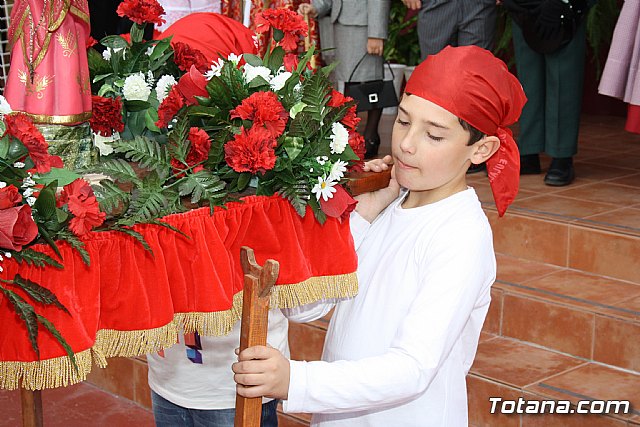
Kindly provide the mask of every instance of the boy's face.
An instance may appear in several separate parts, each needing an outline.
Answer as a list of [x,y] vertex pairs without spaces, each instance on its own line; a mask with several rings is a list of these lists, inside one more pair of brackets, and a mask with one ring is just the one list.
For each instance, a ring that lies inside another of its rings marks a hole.
[[468,146],[470,135],[460,124],[458,117],[439,106],[418,96],[404,94],[398,109],[398,116],[394,124],[392,136],[392,155],[394,159],[395,176],[399,184],[411,191],[406,203],[410,207],[420,206],[438,201],[467,188],[465,177],[475,146]]

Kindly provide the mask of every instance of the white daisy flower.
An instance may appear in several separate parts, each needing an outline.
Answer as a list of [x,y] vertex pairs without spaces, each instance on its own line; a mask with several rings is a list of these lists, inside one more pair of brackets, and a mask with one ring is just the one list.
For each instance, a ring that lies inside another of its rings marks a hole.
[[280,73],[274,77],[270,80],[270,84],[271,88],[275,91],[278,91],[283,88],[287,81],[292,75],[292,73],[288,72],[285,71]]
[[151,92],[151,89],[148,83],[146,82],[144,74],[141,72],[129,76],[125,79],[122,91],[124,98],[129,101],[138,100],[143,101],[147,101]]
[[316,157],[316,161],[319,165],[323,166],[325,164],[328,159],[328,157],[326,156],[318,156]]
[[211,66],[209,70],[204,74],[206,79],[210,80],[215,76],[219,76],[221,75],[221,71],[224,65],[224,61],[220,59],[217,61],[213,61]]
[[330,144],[331,152],[334,154],[341,154],[344,150],[348,144],[349,136],[348,131],[345,126],[338,122],[332,124],[332,134],[330,137],[331,141]]
[[257,66],[255,67],[245,63],[243,72],[244,78],[247,83],[249,83],[255,79],[256,77],[261,76],[265,81],[269,82],[271,79],[271,72],[269,68],[262,66]]
[[334,187],[337,183],[323,176],[324,177],[318,177],[318,183],[312,188],[312,192],[316,195],[317,201],[322,197],[324,202],[333,197],[333,193],[337,191]]
[[[121,51],[125,48],[118,48],[110,49],[112,48],[107,48],[103,51],[102,55],[103,57],[106,61],[110,61],[111,58],[113,53],[116,53]],[[126,57],[126,50],[123,54],[123,59],[127,58]]]
[[4,115],[5,114],[9,114],[13,111],[12,110],[8,102],[4,96],[0,95],[0,116]]
[[34,191],[32,188],[26,188],[28,189],[24,190],[23,195],[25,197],[29,197],[33,195]]
[[34,197],[28,197],[27,196],[26,201],[29,206],[33,206],[35,203],[37,199]]
[[347,162],[341,160],[337,160],[332,166],[328,179],[338,181],[343,177],[347,169]]
[[242,55],[237,55],[234,53],[230,53],[227,58],[227,60],[231,62],[236,66],[237,66],[242,58]]
[[0,189],[5,188],[7,185],[7,183],[3,181],[0,181]]
[[165,99],[168,94],[171,87],[177,83],[176,79],[171,75],[162,75],[159,79],[157,83],[155,88],[157,96],[159,102],[161,102]]
[[118,132],[114,132],[111,136],[107,137],[103,136],[99,134],[93,133],[93,138],[94,146],[98,149],[101,156],[106,156],[114,152],[114,148],[109,144],[112,142],[120,139],[120,136]]
[[25,167],[25,163],[21,162],[18,161],[13,164],[14,167],[17,168],[21,169]]
[[21,186],[22,188],[26,188],[35,186],[36,184],[36,182],[32,179],[32,175],[30,174],[23,180],[23,184]]

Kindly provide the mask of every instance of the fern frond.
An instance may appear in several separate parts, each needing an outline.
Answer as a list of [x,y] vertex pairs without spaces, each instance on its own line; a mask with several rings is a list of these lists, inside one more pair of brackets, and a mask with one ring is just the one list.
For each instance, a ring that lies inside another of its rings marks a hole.
[[78,252],[85,265],[90,266],[90,256],[88,252],[85,248],[84,243],[74,234],[66,230],[58,232],[57,237],[61,240],[66,241],[72,248]]
[[63,269],[63,265],[51,257],[41,252],[39,252],[29,248],[20,250],[19,252],[12,252],[13,258],[19,263],[25,262],[28,265],[34,265],[40,267],[51,266],[59,269]]
[[215,200],[224,198],[226,195],[225,188],[227,184],[217,176],[206,170],[202,170],[196,173],[188,175],[183,178],[183,182],[179,186],[179,196],[186,196],[191,195],[191,203],[198,203],[202,200]]
[[170,160],[167,155],[166,149],[158,143],[155,139],[151,139],[143,136],[138,135],[132,140],[122,140],[112,143],[115,152],[124,154],[125,158],[131,161],[137,162],[141,167],[149,169],[170,169]]
[[104,174],[123,182],[132,182],[136,184],[140,184],[140,180],[135,172],[129,163],[122,159],[111,159],[96,165],[96,171]]
[[101,180],[99,184],[93,188],[100,206],[100,210],[109,214],[113,214],[113,212],[123,211],[127,211],[131,198],[131,194],[122,190],[115,182],[108,180]]

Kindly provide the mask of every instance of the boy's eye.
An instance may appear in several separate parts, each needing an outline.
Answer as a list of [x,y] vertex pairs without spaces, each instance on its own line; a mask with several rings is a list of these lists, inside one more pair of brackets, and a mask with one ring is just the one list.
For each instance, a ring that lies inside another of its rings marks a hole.
[[438,137],[433,135],[429,133],[428,132],[428,137],[434,141],[441,141],[445,138],[443,137]]
[[396,122],[402,126],[405,126],[409,124],[409,122],[408,121],[404,121],[398,118]]

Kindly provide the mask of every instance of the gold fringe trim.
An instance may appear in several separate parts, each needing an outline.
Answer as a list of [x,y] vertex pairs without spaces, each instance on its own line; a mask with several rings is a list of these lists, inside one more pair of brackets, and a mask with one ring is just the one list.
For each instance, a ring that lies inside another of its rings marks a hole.
[[274,286],[271,291],[270,308],[291,308],[311,303],[325,299],[334,299],[354,297],[358,292],[358,286],[357,275],[355,272],[341,275],[312,277],[302,282],[295,284]]
[[84,381],[91,370],[92,363],[91,356],[91,350],[89,349],[75,354],[75,358],[78,369],[78,372],[75,371],[71,361],[67,356],[52,359],[30,362],[0,362],[0,389],[14,390],[19,388],[23,388],[29,390],[41,390],[47,388],[65,387],[71,385]]
[[174,320],[168,324],[158,328],[146,330],[122,331],[103,329],[97,332],[96,340],[92,348],[96,364],[101,367],[106,367],[107,363],[105,358],[114,357],[132,357],[156,352],[162,349],[170,347],[175,344],[177,340],[178,326]]
[[175,314],[174,321],[183,327],[185,333],[197,332],[201,335],[206,336],[220,336],[229,334],[236,323],[241,317],[243,297],[243,292],[240,292],[233,296],[233,302],[232,307],[228,310],[217,312],[202,312],[180,313]]

